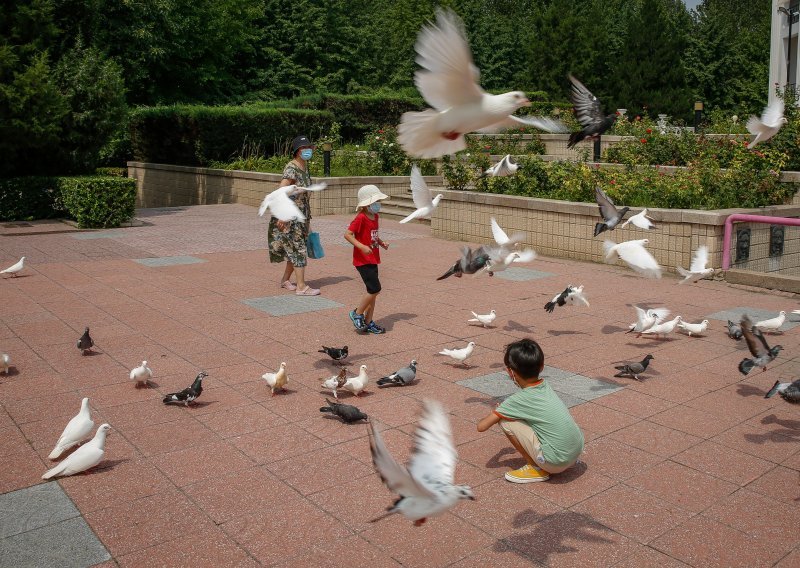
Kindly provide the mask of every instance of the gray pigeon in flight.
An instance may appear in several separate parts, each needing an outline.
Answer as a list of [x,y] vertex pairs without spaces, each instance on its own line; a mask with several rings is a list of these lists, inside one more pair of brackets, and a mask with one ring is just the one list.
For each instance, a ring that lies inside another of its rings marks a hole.
[[749,350],[754,358],[746,358],[741,361],[738,367],[740,372],[745,376],[756,366],[761,367],[763,371],[767,371],[766,366],[777,357],[778,353],[784,348],[780,345],[771,348],[767,343],[761,330],[753,326],[752,322],[746,313],[741,319],[741,329]]
[[594,236],[598,236],[601,232],[613,230],[623,219],[629,210],[629,206],[618,210],[611,199],[610,199],[598,185],[595,190],[595,196],[603,222],[595,224]]
[[411,384],[415,381],[417,361],[413,359],[408,366],[400,369],[394,373],[391,374],[378,380],[376,384],[380,387],[387,386],[406,386]]
[[630,363],[620,366],[614,366],[620,372],[614,375],[616,377],[631,377],[636,380],[641,380],[638,375],[642,374],[648,367],[650,360],[655,358],[649,353],[641,362],[635,363]]
[[786,401],[795,404],[800,404],[800,380],[796,380],[790,383],[781,383],[778,379],[768,393],[764,396],[769,399],[777,393]]
[[483,246],[479,247],[473,251],[465,245],[462,249],[462,257],[444,274],[437,279],[437,281],[445,279],[452,275],[460,277],[464,274],[474,274],[487,265],[491,257]]
[[350,424],[363,420],[368,421],[368,416],[355,406],[351,405],[334,402],[326,398],[328,406],[319,408],[321,413],[330,413],[342,419],[345,423]]
[[578,80],[571,74],[567,76],[572,84],[570,98],[573,105],[576,117],[581,126],[581,130],[570,135],[567,145],[570,149],[581,141],[587,138],[591,139],[597,138],[613,126],[616,120],[616,114],[604,115],[599,100]]
[[81,350],[83,355],[87,355],[91,350],[94,345],[94,343],[89,333],[89,327],[86,327],[84,333],[79,339],[77,343],[77,348]]

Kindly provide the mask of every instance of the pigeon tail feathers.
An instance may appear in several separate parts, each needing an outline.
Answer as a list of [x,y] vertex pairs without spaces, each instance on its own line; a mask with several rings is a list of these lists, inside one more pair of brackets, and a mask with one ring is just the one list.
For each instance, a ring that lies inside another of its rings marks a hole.
[[755,366],[755,362],[751,359],[746,358],[741,361],[738,367],[739,371],[744,375],[747,375]]

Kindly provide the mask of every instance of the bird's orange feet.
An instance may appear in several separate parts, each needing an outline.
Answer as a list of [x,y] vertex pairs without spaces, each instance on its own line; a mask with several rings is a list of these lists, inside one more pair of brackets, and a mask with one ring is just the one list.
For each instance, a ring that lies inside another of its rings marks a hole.
[[422,518],[417,520],[412,524],[417,527],[421,526],[425,523],[426,519],[427,518]]

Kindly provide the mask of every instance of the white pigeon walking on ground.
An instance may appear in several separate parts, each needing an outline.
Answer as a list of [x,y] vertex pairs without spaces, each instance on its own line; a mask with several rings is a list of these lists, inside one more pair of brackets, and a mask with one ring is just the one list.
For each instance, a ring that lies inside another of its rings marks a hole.
[[366,387],[369,381],[369,378],[367,372],[367,365],[362,364],[358,375],[347,379],[341,388],[350,392],[356,396],[360,396],[361,394],[366,392]]
[[436,158],[455,153],[466,148],[465,134],[485,129],[497,129],[525,125],[548,124],[543,119],[534,117],[517,117],[512,114],[521,107],[531,105],[524,92],[517,91],[496,95],[486,93],[478,84],[480,73],[473,60],[460,18],[450,10],[437,9],[437,22],[424,26],[420,32],[415,47],[417,54],[416,62],[422,67],[415,74],[415,84],[423,98],[431,108],[418,112],[407,112],[402,115],[398,131],[398,141],[408,155],[418,158]]
[[489,168],[484,172],[484,176],[493,177],[504,177],[516,174],[519,168],[519,165],[511,162],[511,155],[507,154],[496,164]]
[[147,361],[143,361],[140,365],[131,370],[130,375],[130,379],[135,381],[137,386],[147,386],[148,382],[152,379],[153,375],[152,371],[147,365]]
[[0,368],[3,374],[8,374],[9,369],[11,366],[11,360],[8,354],[3,353],[0,357]]
[[474,342],[469,342],[466,347],[458,349],[459,348],[450,349],[446,348],[439,352],[438,354],[447,356],[460,363],[467,368],[466,359],[470,357],[473,352],[476,345]]
[[474,312],[471,312],[474,317],[467,322],[477,322],[481,323],[484,328],[489,326],[495,321],[496,317],[496,313],[493,309],[487,314],[478,314]]
[[780,311],[778,315],[772,318],[760,321],[753,324],[753,327],[756,327],[763,331],[775,332],[779,331],[781,327],[784,323],[786,318],[786,311]]
[[693,336],[702,335],[707,329],[709,322],[708,320],[704,320],[699,323],[690,323],[682,321],[679,322],[678,327],[681,330],[687,333],[690,337]]
[[94,437],[88,442],[79,448],[60,463],[45,473],[41,479],[48,479],[59,476],[68,476],[83,472],[94,467],[103,460],[106,437],[111,428],[109,424],[102,424],[98,429]]
[[672,320],[656,324],[641,332],[640,335],[654,336],[664,338],[675,330],[678,324],[682,321],[682,317],[679,315]]
[[89,405],[89,398],[83,398],[79,413],[70,420],[65,428],[48,458],[54,460],[61,456],[65,451],[77,445],[90,434],[94,426]]
[[347,372],[346,368],[342,368],[337,376],[332,376],[324,380],[321,387],[331,390],[334,398],[338,400],[337,390],[343,387],[347,380]]
[[647,215],[647,209],[645,208],[639,213],[628,218],[619,228],[623,228],[632,222],[636,227],[643,229],[648,230],[654,227],[654,225],[651,220]]
[[457,456],[449,421],[442,407],[438,402],[427,400],[423,404],[423,413],[415,433],[414,449],[406,468],[398,463],[386,448],[381,435],[372,422],[368,424],[369,441],[374,466],[386,486],[400,497],[387,509],[387,513],[372,520],[374,522],[398,512],[420,527],[429,517],[443,513],[454,506],[462,499],[475,500],[472,490],[467,485],[454,485],[454,478]]
[[306,187],[302,187],[294,185],[280,187],[268,194],[263,200],[259,208],[259,216],[263,216],[268,208],[270,211],[271,215],[282,221],[287,222],[292,220],[305,221],[305,216],[290,196],[301,193],[305,191],[319,191],[323,190],[328,186],[324,182]]
[[406,223],[414,219],[419,219],[429,217],[435,208],[436,208],[444,195],[438,193],[434,198],[417,165],[415,164],[411,168],[410,182],[412,193],[412,197],[416,210],[398,222],[402,224]]
[[650,328],[654,325],[661,323],[672,313],[667,308],[644,309],[634,305],[637,315],[637,322],[630,324],[628,333],[634,332],[639,333]]
[[676,267],[678,273],[685,278],[678,283],[682,284],[689,280],[693,283],[714,274],[714,268],[707,268],[708,260],[708,247],[704,245],[697,248],[694,253],[690,267],[688,271],[681,266]]
[[774,101],[765,108],[760,119],[756,115],[751,116],[746,125],[748,130],[755,138],[747,145],[750,150],[760,142],[765,142],[778,133],[781,127],[788,122],[784,115],[784,103],[782,99],[776,97]]
[[283,391],[288,381],[286,370],[286,363],[282,361],[277,372],[274,373],[268,372],[262,375],[263,378],[271,389],[272,396],[275,396],[277,390]]
[[607,239],[604,243],[605,256],[606,262],[613,262],[616,254],[633,270],[649,278],[661,278],[661,269],[656,260],[646,249],[645,246],[649,241],[646,239],[626,241],[618,244]]
[[0,274],[12,274],[15,278],[20,271],[24,268],[25,255],[19,261],[5,269],[0,272]]

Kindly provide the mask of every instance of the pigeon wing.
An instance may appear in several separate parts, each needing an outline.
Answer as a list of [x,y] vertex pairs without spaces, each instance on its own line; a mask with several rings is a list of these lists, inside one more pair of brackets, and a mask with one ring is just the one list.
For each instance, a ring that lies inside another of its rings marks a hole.
[[564,123],[559,120],[547,117],[535,116],[521,116],[509,115],[509,120],[510,124],[508,128],[520,127],[520,125],[531,126],[549,133],[568,133],[569,130]]
[[784,117],[784,103],[782,99],[777,98],[763,110],[761,121],[764,125],[771,128],[775,128],[780,126]]
[[269,208],[273,216],[284,222],[294,220],[305,221],[305,217],[292,199],[288,196],[286,192],[279,189],[274,192],[269,200]]
[[704,245],[697,248],[694,254],[690,267],[690,272],[697,273],[701,272],[706,269],[708,262],[708,247]]
[[533,249],[526,249],[519,252],[511,253],[515,255],[513,262],[516,263],[527,263],[531,262],[536,259],[537,255]]
[[508,236],[502,228],[501,228],[493,216],[490,221],[493,237],[497,244],[502,246],[507,244],[511,241]]
[[420,209],[433,206],[431,193],[417,165],[415,164],[411,168],[410,181],[413,201],[416,208]]
[[471,52],[466,40],[462,22],[456,14],[449,10],[437,10],[437,23],[425,26],[420,33],[415,47],[417,54],[416,62],[423,68],[415,73],[415,85],[427,103],[436,110],[443,111],[449,108],[477,102],[482,99],[484,92],[478,84],[480,73],[473,61]]
[[578,121],[585,128],[594,125],[600,124],[604,118],[599,100],[577,79],[573,76],[569,74],[569,79],[572,84],[572,89],[570,95]]
[[598,185],[595,189],[595,196],[601,215],[605,221],[610,221],[619,215],[613,202]]
[[409,474],[408,470],[396,461],[385,446],[380,434],[371,422],[368,425],[369,442],[373,463],[384,484],[392,491],[404,497],[418,497],[431,499],[435,497],[433,493],[419,483]]
[[646,209],[639,214],[633,216],[626,221],[622,226],[624,228],[629,222],[642,229],[648,230],[655,225],[646,217]]
[[624,261],[634,270],[646,276],[660,278],[661,274],[661,269],[656,260],[644,247],[642,244],[636,241],[630,241],[622,244],[617,250],[619,256]]
[[417,480],[423,483],[432,481],[452,484],[454,480],[454,473],[457,460],[457,454],[452,438],[452,434],[449,421],[441,405],[437,402],[430,400],[426,400],[420,422],[415,432],[415,446],[409,465],[409,473]]
[[749,350],[754,357],[759,357],[766,354],[769,350],[763,337],[763,334],[756,328],[752,327],[752,322],[748,316],[744,315],[741,320],[740,326]]

